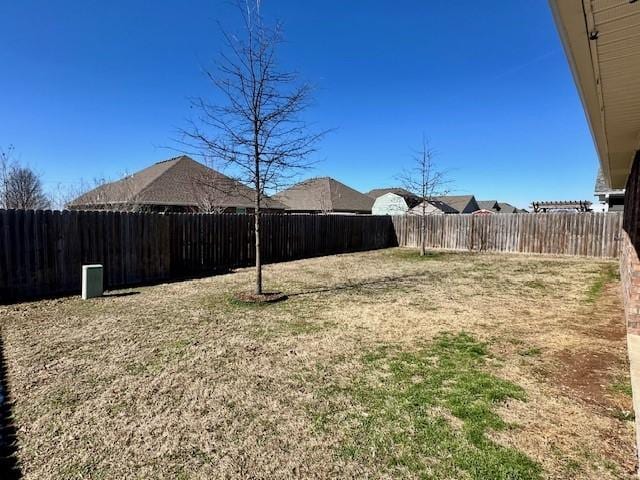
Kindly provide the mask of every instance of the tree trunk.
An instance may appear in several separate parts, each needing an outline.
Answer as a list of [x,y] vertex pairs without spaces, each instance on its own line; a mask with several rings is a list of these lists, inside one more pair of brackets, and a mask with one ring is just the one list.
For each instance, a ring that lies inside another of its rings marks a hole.
[[261,217],[260,207],[259,194],[257,194],[256,204],[254,216],[255,240],[255,259],[256,275],[255,294],[260,295],[263,293],[262,288],[262,267],[260,249],[260,215]]
[[426,233],[425,228],[426,224],[425,220],[426,212],[426,207],[423,202],[421,221],[421,237],[420,256],[425,256],[426,252]]
[[254,122],[254,152],[255,158],[255,185],[256,189],[255,198],[254,224],[255,232],[255,260],[256,274],[255,295],[262,295],[263,291],[262,278],[262,266],[260,250],[260,239],[261,195],[260,168],[260,161],[258,137],[257,128]]

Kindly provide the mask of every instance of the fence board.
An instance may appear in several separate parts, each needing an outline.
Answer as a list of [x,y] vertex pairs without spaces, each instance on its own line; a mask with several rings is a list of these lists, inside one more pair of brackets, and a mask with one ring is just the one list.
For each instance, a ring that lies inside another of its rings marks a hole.
[[620,253],[619,241],[622,225],[622,214],[618,212],[577,214],[569,213],[546,214],[448,215],[435,215],[427,217],[422,228],[422,216],[401,216],[393,217],[393,226],[400,246],[419,247],[423,234],[427,248],[441,248],[455,250],[463,250],[568,255],[576,255],[607,258],[617,258]]
[[[253,219],[252,215],[220,214],[169,214],[81,211],[77,212],[0,210],[0,302],[79,292],[81,285],[81,265],[98,262],[104,266],[104,282],[107,289],[204,275],[254,264]],[[391,218],[376,216],[288,215],[263,215],[261,224],[263,236],[261,248],[263,263],[268,263],[322,255],[391,247],[397,245]]]
[[[105,266],[105,287],[112,288],[198,276],[254,264],[253,219],[251,215],[221,214],[157,214],[114,212],[68,212],[0,210],[0,301],[73,293],[80,290],[81,264],[100,263]],[[567,214],[528,214],[408,216],[398,217],[318,215],[265,215],[262,219],[262,260],[267,263],[331,254],[383,248],[397,245],[419,247],[423,234],[427,248],[444,248],[456,250],[562,254],[614,258],[619,256],[622,213]]]

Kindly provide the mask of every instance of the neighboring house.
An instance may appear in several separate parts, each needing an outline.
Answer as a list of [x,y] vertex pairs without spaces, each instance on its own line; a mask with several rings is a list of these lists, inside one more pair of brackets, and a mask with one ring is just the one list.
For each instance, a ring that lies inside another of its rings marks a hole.
[[320,213],[343,214],[371,214],[374,199],[330,177],[321,177],[306,180],[276,194],[272,198],[285,205],[287,213]]
[[[424,210],[426,215],[449,214],[455,214],[472,213],[480,209],[474,195],[462,195],[458,196],[438,196],[424,202]],[[423,211],[423,201],[421,203],[412,208],[409,213],[415,215],[422,215]]]
[[500,213],[500,208],[499,203],[495,200],[478,200],[477,202],[479,210],[474,213],[478,213],[481,211],[484,213]]
[[439,196],[424,202],[421,201],[420,197],[402,188],[383,188],[371,190],[366,194],[376,199],[373,208],[373,214],[382,214],[401,215],[407,213],[413,215],[423,215],[423,210],[426,215],[469,213],[478,209],[477,204],[473,195],[459,196]]
[[472,215],[477,216],[485,216],[494,215],[499,212],[497,212],[490,210],[485,209],[481,209],[472,213]]
[[459,195],[457,196],[439,196],[434,198],[434,201],[440,202],[450,207],[455,210],[455,213],[472,213],[480,209],[480,208],[474,196],[472,195]]
[[498,204],[500,209],[500,213],[527,213],[529,212],[525,209],[519,209],[516,207],[508,203],[499,202]]
[[419,204],[421,201],[419,197],[404,189],[400,188],[389,188],[387,189],[375,189],[366,194],[375,200],[372,207],[372,213],[375,215],[403,215],[409,212],[409,210]]
[[460,212],[451,206],[439,200],[429,200],[420,203],[411,209],[409,210],[409,214],[414,215],[424,215],[422,214],[429,215],[456,214]]
[[511,204],[503,202],[499,202],[495,200],[478,200],[477,203],[480,209],[474,213],[481,213],[529,213],[523,209],[519,209]]
[[613,189],[609,187],[600,168],[596,179],[594,194],[598,199],[600,206],[598,210],[606,212],[609,211],[623,211],[624,209],[625,188],[617,189]]
[[419,200],[419,196],[418,196],[404,188],[396,187],[392,187],[388,188],[380,188],[371,190],[365,194],[375,199],[387,193],[393,193],[407,199],[411,201]]
[[[527,213],[526,210],[519,209],[510,204],[495,200],[477,201],[473,195],[461,195],[459,196],[439,196],[424,202],[424,213],[428,215],[447,214],[466,214],[470,213],[481,214],[508,213]],[[403,189],[374,189],[367,194],[376,199],[373,206],[373,213],[383,215],[401,215],[407,213],[414,215],[423,215],[423,204],[418,197]]]
[[[159,162],[120,180],[102,185],[82,195],[69,203],[66,208],[77,210],[117,210],[167,212],[218,212],[245,213],[253,211],[255,191],[245,185],[195,161],[186,155]],[[265,196],[262,205],[265,211],[284,211],[284,205]]]

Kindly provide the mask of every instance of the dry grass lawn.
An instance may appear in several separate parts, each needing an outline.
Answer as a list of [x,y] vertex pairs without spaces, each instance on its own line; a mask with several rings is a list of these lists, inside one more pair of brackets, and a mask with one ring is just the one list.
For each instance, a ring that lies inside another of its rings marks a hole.
[[258,307],[233,301],[232,294],[251,286],[251,270],[199,280],[137,289],[136,293],[83,302],[76,297],[0,307],[0,317],[23,474],[28,479],[121,478],[411,478],[458,479],[579,478],[592,479],[629,478],[635,466],[622,310],[615,262],[584,259],[482,254],[434,253],[422,259],[412,250],[398,249],[304,260],[266,267],[267,288],[291,294],[287,301]]

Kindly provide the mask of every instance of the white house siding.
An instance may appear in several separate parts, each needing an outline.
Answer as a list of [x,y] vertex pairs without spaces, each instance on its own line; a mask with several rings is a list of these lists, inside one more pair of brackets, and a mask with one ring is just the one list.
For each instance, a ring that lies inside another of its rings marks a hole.
[[375,199],[372,209],[372,215],[402,215],[406,214],[408,210],[408,206],[404,198],[394,193],[387,193]]

